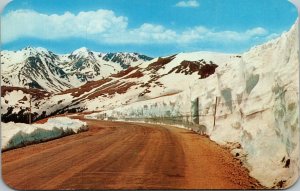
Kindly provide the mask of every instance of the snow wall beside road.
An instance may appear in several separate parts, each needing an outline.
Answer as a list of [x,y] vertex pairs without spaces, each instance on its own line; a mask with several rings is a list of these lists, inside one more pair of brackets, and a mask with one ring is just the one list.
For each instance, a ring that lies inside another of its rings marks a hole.
[[[299,69],[299,54],[298,21],[289,31],[276,39],[259,46],[254,47],[243,55],[240,63],[228,63],[218,67],[215,74],[205,79],[197,81],[194,86],[179,94],[143,101],[100,113],[86,116],[90,118],[152,122],[183,126],[208,135],[213,140],[222,145],[230,147],[232,154],[241,159],[249,170],[251,176],[259,180],[263,186],[280,188],[290,186],[297,180],[299,173],[299,121],[298,114],[299,106],[298,102],[299,94],[298,77]],[[214,124],[215,105],[216,107],[216,120]]]

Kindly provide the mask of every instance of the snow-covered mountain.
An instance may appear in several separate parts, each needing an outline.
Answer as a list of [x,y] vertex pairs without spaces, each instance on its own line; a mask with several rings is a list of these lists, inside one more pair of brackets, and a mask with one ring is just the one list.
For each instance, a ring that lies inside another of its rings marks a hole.
[[76,79],[73,79],[68,75],[57,65],[57,61],[59,60],[58,56],[51,52],[45,49],[41,48],[33,48],[29,47],[19,51],[15,52],[11,51],[1,51],[1,85],[13,86],[22,87],[28,87],[48,90],[49,91],[56,91],[66,89],[73,87],[72,83],[76,83]]
[[42,89],[51,92],[56,92],[79,86],[91,80],[98,80],[120,71],[132,65],[136,65],[151,59],[150,57],[134,53],[100,53],[91,51],[85,48],[81,48],[72,52],[71,54],[59,55],[47,50],[43,48],[37,48],[27,47],[19,51],[1,51],[1,75],[2,85],[17,87],[28,87]]
[[93,80],[93,81],[102,79],[110,75],[118,72],[131,66],[134,66],[146,61],[150,60],[153,58],[135,53],[106,53],[94,52],[84,47],[76,50],[69,54],[60,56],[60,60],[57,65],[62,68],[66,73],[72,76],[76,76],[81,82],[85,82]]
[[[182,53],[166,57],[156,58],[127,68],[100,80],[90,81],[80,87],[72,88],[47,96],[43,99],[39,96],[32,95],[34,118],[35,119],[66,112],[87,111],[95,111],[111,109],[127,104],[160,97],[176,94],[190,88],[194,82],[208,77],[214,73],[216,68],[223,65],[234,62],[239,62],[241,58],[239,55],[204,52],[196,52],[192,53]],[[14,115],[22,111],[26,113],[26,109],[28,106],[29,94],[33,94],[30,89],[12,87],[8,86],[3,86],[2,91],[2,118],[4,121],[15,120]],[[77,52],[68,56],[65,56],[59,60],[68,59],[75,59],[74,56],[78,59],[90,57],[94,58],[97,55],[101,55],[101,53],[96,54],[90,52],[85,49],[82,49]],[[62,67],[67,75],[71,76],[70,68],[66,67]],[[18,97],[21,101],[18,103],[11,97]],[[25,95],[26,101],[23,100]],[[138,56],[136,53],[132,55]]]

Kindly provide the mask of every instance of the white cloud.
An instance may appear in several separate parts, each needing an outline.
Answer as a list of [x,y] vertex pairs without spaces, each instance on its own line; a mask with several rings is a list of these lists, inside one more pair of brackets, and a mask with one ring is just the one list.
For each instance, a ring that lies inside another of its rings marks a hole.
[[107,35],[102,39],[107,43],[120,44],[127,44],[131,43],[138,44],[143,44],[164,43],[172,43],[176,42],[174,40],[177,36],[176,32],[172,30],[166,28],[160,25],[156,25],[147,23],[142,24],[139,28],[133,29],[129,29],[126,31],[116,33],[112,33]]
[[187,30],[182,33],[178,39],[182,42],[188,43],[197,42],[195,41],[215,42],[219,43],[238,42],[246,42],[254,38],[262,37],[262,38],[266,36],[269,32],[267,30],[261,27],[254,28],[244,31],[239,32],[235,31],[226,30],[224,31],[216,31],[213,29],[209,29],[205,27],[201,26],[198,26],[191,29]]
[[257,27],[243,31],[236,31],[230,30],[220,31],[202,26],[197,26],[179,31],[155,24],[145,23],[135,28],[128,28],[128,21],[127,17],[121,16],[117,16],[112,10],[101,10],[96,11],[82,12],[75,14],[69,12],[59,15],[55,14],[49,15],[29,10],[23,10],[13,11],[3,16],[2,21],[1,35],[3,43],[8,43],[23,37],[32,37],[40,39],[53,39],[57,40],[67,38],[87,38],[99,43],[114,44],[189,44],[205,42],[212,42],[216,44],[233,43],[240,43],[249,42],[256,39],[267,40],[273,37],[267,30],[261,27]]
[[266,40],[270,40],[280,37],[280,34],[276,33],[271,33],[273,34],[269,34],[266,38]]
[[119,44],[128,44],[132,43],[135,44],[154,44],[152,43],[161,44],[191,44],[201,42],[212,42],[217,44],[232,43],[241,43],[248,42],[254,39],[258,39],[259,38],[263,40],[269,38],[268,31],[265,29],[260,27],[254,28],[240,32],[227,30],[225,31],[215,31],[214,29],[210,29],[203,26],[198,26],[193,28],[187,29],[181,32],[178,32],[174,30],[168,29],[160,25],[155,25],[146,23],[136,29],[129,30],[125,30],[124,33],[110,34],[101,39],[106,43]]
[[127,18],[121,16],[117,17],[113,11],[107,10],[102,10],[85,12],[81,12],[76,15],[69,12],[67,12],[61,15],[54,14],[48,15],[30,10],[16,10],[18,11],[13,11],[3,16],[2,21],[2,28],[1,32],[2,40],[4,43],[12,41],[17,39],[20,37],[33,37],[43,39],[57,39],[71,37],[85,37],[86,35],[90,35],[103,34],[115,31],[121,31],[127,29]]
[[268,31],[265,29],[261,27],[256,27],[258,28],[254,28],[246,31],[246,34],[249,36],[256,36],[256,35],[258,36],[262,36],[268,34]]
[[174,6],[179,7],[194,7],[192,8],[199,7],[200,6],[199,2],[195,0],[189,0],[187,1],[181,1],[179,2]]

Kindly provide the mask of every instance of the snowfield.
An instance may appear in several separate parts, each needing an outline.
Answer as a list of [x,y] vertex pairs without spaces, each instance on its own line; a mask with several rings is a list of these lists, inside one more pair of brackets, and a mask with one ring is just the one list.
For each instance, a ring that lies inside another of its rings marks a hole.
[[81,121],[77,119],[71,119],[67,117],[57,117],[55,118],[50,118],[46,123],[42,124],[30,124],[32,125],[21,123],[16,123],[12,122],[6,123],[1,122],[2,138],[2,151],[20,147],[25,146],[31,144],[38,143],[58,138],[68,135],[79,133],[88,130],[88,127],[86,123]]
[[[215,73],[207,78],[198,80],[190,87],[186,86],[186,90],[178,94],[141,101],[98,113],[87,115],[86,118],[139,121],[177,125],[182,125],[189,129],[191,128],[200,133],[205,133],[214,141],[221,145],[227,146],[236,157],[242,160],[244,165],[249,169],[250,175],[259,180],[261,184],[269,188],[289,187],[297,181],[299,174],[299,82],[299,34],[297,21],[290,31],[283,34],[278,38],[259,46],[253,48],[240,56],[240,59],[227,60],[217,68]],[[217,98],[216,123],[213,125],[216,102]],[[181,87],[181,82],[176,85]]]

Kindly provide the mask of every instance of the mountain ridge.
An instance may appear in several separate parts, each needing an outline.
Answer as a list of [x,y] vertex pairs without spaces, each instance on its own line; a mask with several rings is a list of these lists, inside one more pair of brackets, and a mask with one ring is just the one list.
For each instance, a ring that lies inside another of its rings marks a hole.
[[[89,81],[102,79],[110,75],[118,72],[132,65],[137,65],[145,61],[151,60],[153,58],[136,53],[124,53],[120,52],[114,53],[106,53],[94,52],[84,47],[75,50],[69,54],[56,54],[51,51],[41,47],[34,48],[32,47],[26,47],[18,51],[6,51],[8,50],[1,51],[1,63],[2,75],[1,77],[2,85],[20,87],[26,87],[42,89],[51,92],[59,92],[73,87],[77,87]],[[39,71],[31,71],[30,67],[34,68],[37,67]]]

